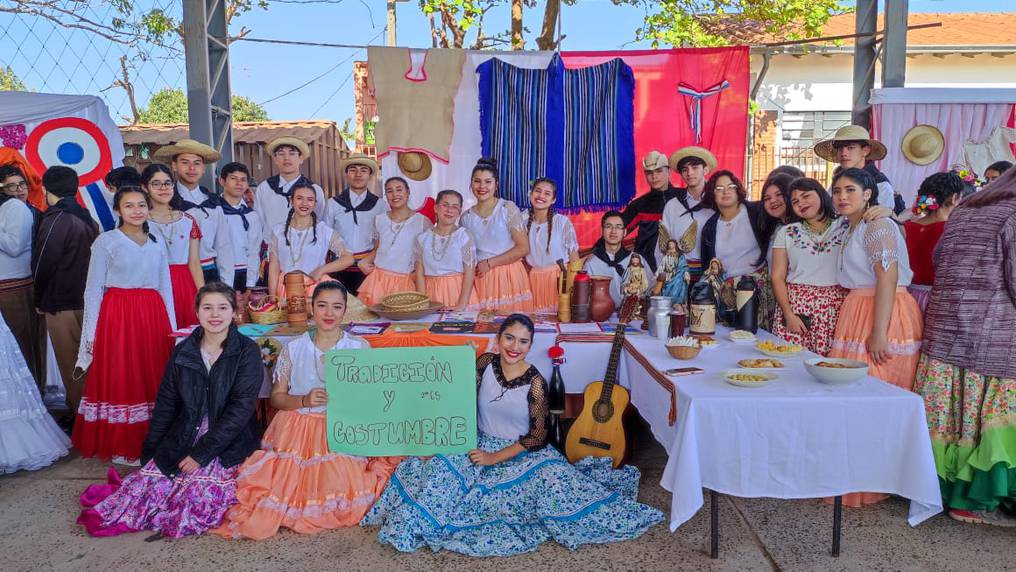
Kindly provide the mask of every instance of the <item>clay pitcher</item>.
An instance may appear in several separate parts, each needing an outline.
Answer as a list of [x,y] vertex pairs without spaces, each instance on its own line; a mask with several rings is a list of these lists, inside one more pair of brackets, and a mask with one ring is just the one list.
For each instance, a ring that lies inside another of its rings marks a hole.
[[591,295],[591,316],[594,322],[602,322],[607,321],[615,309],[615,304],[610,294],[610,285],[611,281],[610,277],[604,276],[591,276],[590,281],[592,282]]
[[301,272],[289,272],[284,277],[284,282],[287,300],[287,320],[290,325],[305,325],[308,319],[307,308],[306,289],[304,279],[304,274]]

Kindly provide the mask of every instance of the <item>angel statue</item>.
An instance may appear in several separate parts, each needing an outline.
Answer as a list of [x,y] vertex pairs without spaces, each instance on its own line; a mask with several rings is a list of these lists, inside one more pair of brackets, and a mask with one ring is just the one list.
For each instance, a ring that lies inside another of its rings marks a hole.
[[690,278],[691,278],[685,253],[681,251],[678,241],[672,239],[667,241],[665,251],[658,269],[654,291],[654,295],[661,295],[670,297],[673,306],[686,304],[688,295]]
[[730,323],[730,318],[729,314],[736,306],[736,297],[732,285],[727,283],[722,264],[718,258],[714,258],[710,261],[707,269],[700,278],[699,283],[705,283],[709,285],[713,291],[717,306],[717,316],[725,322]]

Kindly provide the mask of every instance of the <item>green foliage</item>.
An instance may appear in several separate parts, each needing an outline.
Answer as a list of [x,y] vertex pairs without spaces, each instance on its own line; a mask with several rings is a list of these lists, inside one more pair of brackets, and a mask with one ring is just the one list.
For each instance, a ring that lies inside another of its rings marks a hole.
[[7,66],[0,67],[0,91],[27,91],[27,87],[23,80],[15,73],[11,67]]
[[[182,89],[165,88],[153,94],[150,99],[147,106],[139,109],[137,124],[174,123],[189,123],[187,97]],[[265,109],[245,96],[232,95],[231,103],[234,121],[269,121],[270,119]]]
[[823,26],[831,16],[848,11],[848,6],[840,0],[613,0],[615,4],[642,5],[648,10],[644,25],[636,34],[636,40],[649,40],[655,48],[661,45],[707,47],[744,43],[746,38],[772,36],[787,40],[807,39],[820,35]]
[[420,7],[425,15],[439,17],[443,14],[448,14],[462,30],[467,31],[477,23],[484,13],[484,4],[490,3],[470,0],[420,0]]

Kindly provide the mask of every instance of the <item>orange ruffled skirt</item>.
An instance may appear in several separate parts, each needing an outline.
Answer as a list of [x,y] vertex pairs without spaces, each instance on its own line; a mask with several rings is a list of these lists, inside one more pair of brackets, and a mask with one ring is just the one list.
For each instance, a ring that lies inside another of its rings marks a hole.
[[357,297],[368,307],[379,303],[386,296],[397,292],[416,291],[415,281],[412,275],[385,270],[376,266],[372,272],[368,274],[358,289]]
[[326,436],[326,415],[322,413],[301,413],[297,411],[280,411],[273,419],[264,436],[261,449],[253,453],[241,467],[236,484],[237,504],[229,510],[220,527],[212,531],[221,536],[236,538],[267,539],[275,534],[281,526],[300,533],[309,534],[358,524],[383,490],[402,457],[374,457],[362,458],[329,452]]
[[545,267],[535,267],[530,270],[529,276],[535,311],[542,313],[557,313],[559,298],[559,281],[561,274],[560,267],[554,265]]
[[[923,335],[923,324],[922,313],[917,303],[905,288],[897,288],[888,330],[889,351],[893,356],[886,364],[876,365],[870,361],[866,343],[873,326],[875,299],[875,289],[859,289],[851,290],[841,306],[829,357],[855,359],[869,364],[869,374],[909,391],[913,389]],[[844,506],[858,507],[882,501],[889,495],[878,493],[854,493],[843,496]]]
[[[425,283],[426,293],[431,300],[442,304],[447,307],[452,307],[457,306],[462,292],[463,274],[461,273],[439,276],[425,276]],[[474,288],[472,289],[469,296],[468,305],[471,309],[478,307],[479,299]]]
[[525,267],[521,260],[507,265],[497,266],[481,277],[476,277],[474,281],[474,288],[482,308],[500,312],[532,312],[534,308],[529,277]]

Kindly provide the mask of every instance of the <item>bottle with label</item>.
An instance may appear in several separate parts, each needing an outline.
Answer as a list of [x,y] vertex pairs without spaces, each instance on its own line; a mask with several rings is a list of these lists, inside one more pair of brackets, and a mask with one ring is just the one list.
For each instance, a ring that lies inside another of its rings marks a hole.
[[690,300],[689,325],[689,332],[693,335],[711,335],[715,333],[716,319],[716,301],[711,286],[705,282],[699,282],[692,288]]
[[748,331],[756,334],[758,326],[757,314],[758,310],[758,295],[755,280],[749,276],[742,276],[736,286],[735,292],[736,300],[735,325],[736,329]]

